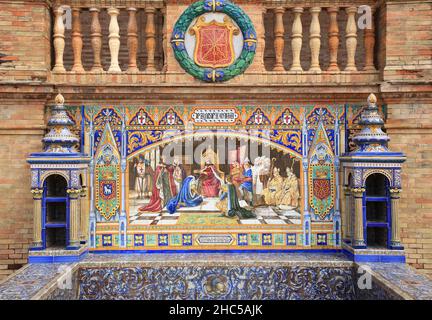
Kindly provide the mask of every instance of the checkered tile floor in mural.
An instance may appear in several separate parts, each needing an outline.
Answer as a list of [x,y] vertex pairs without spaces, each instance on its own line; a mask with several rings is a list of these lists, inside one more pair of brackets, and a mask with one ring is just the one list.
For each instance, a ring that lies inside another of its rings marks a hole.
[[[138,211],[138,206],[130,206],[130,223],[134,225],[176,225],[182,213],[194,214],[199,215],[205,213],[211,213],[220,215],[219,211],[215,210],[212,202],[217,201],[217,199],[206,199],[207,201],[202,206],[193,208],[182,208],[177,212],[173,214],[169,214],[165,209],[160,213],[152,213],[148,212],[142,213]],[[300,213],[293,210],[280,210],[269,207],[260,207],[255,209],[255,212],[258,218],[252,219],[240,219],[238,224],[249,225],[276,225],[299,224],[301,223]],[[221,219],[229,219],[225,218],[221,217]]]

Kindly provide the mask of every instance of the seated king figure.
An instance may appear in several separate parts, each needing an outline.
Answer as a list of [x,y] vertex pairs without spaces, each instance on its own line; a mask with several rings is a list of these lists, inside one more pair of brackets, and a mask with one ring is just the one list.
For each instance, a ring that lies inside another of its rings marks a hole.
[[203,169],[199,171],[200,175],[199,180],[200,192],[203,197],[218,197],[220,192],[221,182],[222,179],[220,175],[219,171],[215,165],[217,158],[216,154],[211,148],[204,153],[202,157],[205,162],[203,164]]

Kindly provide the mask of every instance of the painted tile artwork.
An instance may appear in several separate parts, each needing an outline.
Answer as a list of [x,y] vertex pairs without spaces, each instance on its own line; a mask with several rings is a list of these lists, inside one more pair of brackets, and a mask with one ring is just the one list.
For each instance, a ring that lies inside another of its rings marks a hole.
[[[117,248],[121,243],[118,233],[120,223],[126,223],[125,245],[129,248],[163,249],[256,248],[301,247],[307,242],[314,246],[333,247],[337,238],[334,223],[339,219],[335,206],[336,189],[334,159],[339,151],[345,148],[345,106],[318,107],[312,106],[140,106],[132,107],[89,107],[84,109],[84,122],[79,108],[70,108],[69,115],[84,126],[89,137],[84,148],[94,155],[95,162],[93,181],[95,188],[95,205],[91,207],[90,224],[95,229],[93,242],[96,249]],[[319,240],[318,233],[325,234],[326,241]],[[160,241],[161,232],[167,235],[165,241]],[[111,235],[109,243],[105,241],[107,235]],[[315,222],[319,222],[319,228],[315,228]],[[308,214],[305,218],[305,207]]]

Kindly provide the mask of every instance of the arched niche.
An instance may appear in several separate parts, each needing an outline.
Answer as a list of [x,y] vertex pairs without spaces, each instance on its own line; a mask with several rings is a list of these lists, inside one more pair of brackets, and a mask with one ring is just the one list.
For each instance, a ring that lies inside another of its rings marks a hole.
[[381,173],[372,173],[366,177],[365,180],[365,186],[366,196],[381,196],[383,197],[387,195],[389,190],[390,182],[387,176]]
[[366,223],[365,226],[365,237],[366,243],[369,248],[386,248],[390,246],[391,228],[391,203],[389,195],[390,182],[387,176],[381,173],[372,173],[366,177],[365,184],[365,192],[364,215]]
[[66,197],[67,195],[67,190],[68,184],[67,180],[61,175],[59,174],[52,174],[48,176],[47,176],[44,181],[44,187],[46,190],[46,196],[49,197]]
[[67,244],[67,233],[68,210],[68,199],[67,192],[68,184],[66,179],[61,174],[53,174],[46,177],[44,181],[43,210],[43,243],[44,247],[49,249],[58,248],[64,249]]

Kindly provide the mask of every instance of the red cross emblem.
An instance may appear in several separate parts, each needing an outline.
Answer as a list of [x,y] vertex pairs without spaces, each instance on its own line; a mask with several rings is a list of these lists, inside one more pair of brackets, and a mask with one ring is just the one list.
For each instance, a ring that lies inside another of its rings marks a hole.
[[167,119],[167,124],[171,125],[175,124],[175,118],[176,120],[175,113],[174,115],[171,111],[169,114],[168,112]]
[[291,114],[284,113],[283,117],[282,118],[283,123],[287,125],[289,125],[290,124],[292,119]]
[[146,115],[142,113],[141,112],[137,118],[138,122],[140,125],[144,125],[145,124],[147,119],[146,120]]
[[261,113],[257,114],[255,116],[255,123],[257,124],[261,124],[263,120],[263,117]]

